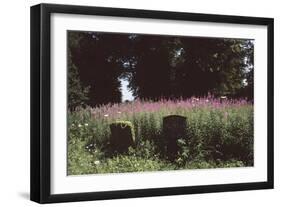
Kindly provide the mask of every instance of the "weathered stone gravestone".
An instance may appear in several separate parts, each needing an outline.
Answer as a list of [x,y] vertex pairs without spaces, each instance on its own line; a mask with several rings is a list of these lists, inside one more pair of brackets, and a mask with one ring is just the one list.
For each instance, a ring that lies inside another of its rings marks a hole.
[[167,144],[167,149],[168,155],[170,159],[174,159],[176,156],[179,149],[177,142],[178,139],[184,138],[186,137],[187,127],[187,118],[183,116],[177,115],[171,115],[163,118],[163,132],[165,140]]
[[113,151],[121,153],[126,152],[128,149],[128,147],[133,146],[135,142],[135,135],[134,128],[131,122],[127,121],[116,121],[110,125],[111,134],[110,139],[110,145]]

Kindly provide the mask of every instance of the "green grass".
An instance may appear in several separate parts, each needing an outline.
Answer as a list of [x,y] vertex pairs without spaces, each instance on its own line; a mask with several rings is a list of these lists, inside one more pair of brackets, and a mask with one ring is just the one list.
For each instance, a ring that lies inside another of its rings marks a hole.
[[[113,173],[187,169],[252,166],[253,164],[253,105],[249,104],[229,104],[217,107],[212,106],[188,107],[160,107],[156,110],[146,111],[134,111],[132,103],[125,106],[126,110],[120,111],[125,108],[123,104],[96,108],[79,109],[72,112],[68,112],[68,174],[73,175],[99,173]],[[162,132],[162,122],[163,116],[174,114],[186,116],[188,124],[186,136],[178,140],[179,150],[175,160],[168,160]],[[135,131],[136,146],[130,148],[127,153],[119,154],[115,154],[111,152],[109,147],[110,131],[110,123],[117,121],[129,121],[133,124]]]

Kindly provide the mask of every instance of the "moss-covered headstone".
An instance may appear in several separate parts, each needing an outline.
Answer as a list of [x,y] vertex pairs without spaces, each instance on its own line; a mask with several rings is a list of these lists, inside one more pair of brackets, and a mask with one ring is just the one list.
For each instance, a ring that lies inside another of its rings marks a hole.
[[163,133],[167,146],[167,150],[168,156],[172,159],[174,159],[176,156],[179,149],[177,142],[178,139],[186,138],[187,130],[187,118],[183,116],[177,115],[170,115],[163,118]]
[[110,139],[110,145],[113,151],[121,153],[126,152],[128,149],[128,147],[133,146],[135,142],[135,135],[134,128],[132,123],[128,121],[116,121],[110,125],[111,134]]

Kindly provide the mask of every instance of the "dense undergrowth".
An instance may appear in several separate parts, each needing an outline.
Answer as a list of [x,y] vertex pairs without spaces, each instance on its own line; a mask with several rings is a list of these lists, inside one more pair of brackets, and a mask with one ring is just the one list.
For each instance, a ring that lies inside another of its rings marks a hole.
[[[110,104],[93,108],[78,109],[68,112],[68,175],[74,175],[100,173],[112,173],[167,170],[190,169],[231,167],[253,166],[253,105],[244,100],[235,100],[203,99],[191,98],[193,99],[175,101],[169,100],[161,100],[157,102],[147,101],[135,101],[130,103]],[[167,157],[167,149],[164,142],[162,129],[163,121],[163,116],[172,115],[179,115],[187,117],[187,132],[185,136],[178,139],[177,142],[179,149],[176,154],[175,159],[171,160]],[[126,121],[130,121],[133,125],[135,133],[136,144],[128,149],[128,152],[120,154],[112,152],[109,147],[110,129],[109,125],[113,122],[118,120]]]

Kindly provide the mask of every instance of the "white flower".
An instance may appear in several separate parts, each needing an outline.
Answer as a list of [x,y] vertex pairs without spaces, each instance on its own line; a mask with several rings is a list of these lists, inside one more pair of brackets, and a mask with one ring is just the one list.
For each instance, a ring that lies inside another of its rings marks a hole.
[[88,123],[83,124],[86,126],[88,126]]
[[95,166],[96,165],[99,165],[101,163],[99,162],[101,161],[98,160],[94,161]]
[[119,111],[116,113],[121,114],[121,112]]
[[103,116],[107,117],[110,115],[106,114]]
[[80,124],[78,124],[79,129],[81,127],[83,126]]

